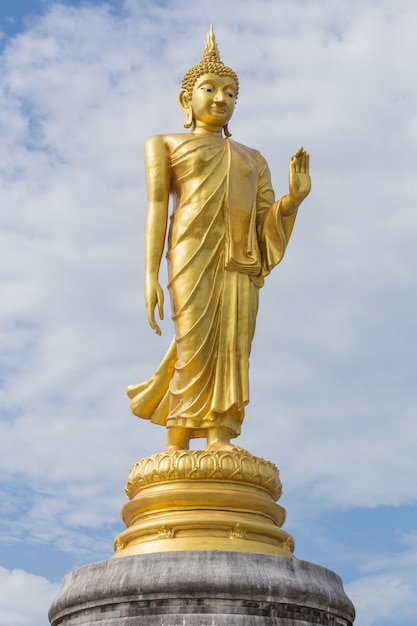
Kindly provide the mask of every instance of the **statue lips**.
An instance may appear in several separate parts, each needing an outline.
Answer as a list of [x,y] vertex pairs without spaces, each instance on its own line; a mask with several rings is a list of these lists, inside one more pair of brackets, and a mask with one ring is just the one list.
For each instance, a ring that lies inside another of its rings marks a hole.
[[227,105],[223,102],[214,102],[211,106],[210,108],[211,112],[215,115],[222,116],[228,115],[228,109]]
[[226,113],[226,108],[224,107],[220,107],[215,105],[211,107],[211,111],[215,114],[222,116]]

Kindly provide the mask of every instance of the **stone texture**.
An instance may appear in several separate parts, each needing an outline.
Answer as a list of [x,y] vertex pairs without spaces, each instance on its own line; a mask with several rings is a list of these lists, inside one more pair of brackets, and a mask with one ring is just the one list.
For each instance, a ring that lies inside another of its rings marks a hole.
[[61,589],[50,610],[49,617],[52,626],[205,626],[351,626],[354,618],[354,607],[344,592],[341,579],[334,573],[322,567],[297,559],[264,554],[220,551],[184,551],[135,555],[95,563],[76,570],[64,578]]

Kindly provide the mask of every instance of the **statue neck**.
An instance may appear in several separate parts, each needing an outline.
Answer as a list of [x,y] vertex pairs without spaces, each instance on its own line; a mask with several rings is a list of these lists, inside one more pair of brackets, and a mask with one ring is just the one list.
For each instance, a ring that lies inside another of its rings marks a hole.
[[202,135],[208,135],[215,136],[223,138],[223,126],[215,126],[212,124],[207,124],[203,122],[199,121],[195,121],[194,128],[192,132],[193,134]]

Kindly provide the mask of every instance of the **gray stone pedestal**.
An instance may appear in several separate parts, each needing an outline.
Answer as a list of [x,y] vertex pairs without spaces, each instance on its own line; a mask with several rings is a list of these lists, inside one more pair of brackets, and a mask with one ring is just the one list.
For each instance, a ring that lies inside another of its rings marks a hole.
[[174,552],[144,554],[115,558],[85,566],[67,575],[63,580],[61,590],[50,608],[49,617],[52,626],[308,626],[312,625],[333,626],[351,626],[354,619],[354,607],[344,592],[341,579],[334,573],[322,567],[297,559],[264,554],[224,551],[178,551]]

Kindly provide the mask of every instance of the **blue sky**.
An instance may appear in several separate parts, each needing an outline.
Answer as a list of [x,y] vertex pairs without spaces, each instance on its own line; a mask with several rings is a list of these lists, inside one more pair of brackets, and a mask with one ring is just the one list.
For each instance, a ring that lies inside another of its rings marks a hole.
[[417,159],[417,91],[415,80],[417,6],[413,0],[332,0],[292,1],[213,0],[209,5],[184,1],[71,2],[3,0],[0,7],[2,37],[0,41],[0,244],[2,248],[0,334],[0,626],[47,626],[47,611],[63,576],[76,567],[111,556],[114,537],[124,528],[120,516],[128,470],[135,460],[164,448],[164,430],[133,417],[129,409],[124,387],[150,377],[171,340],[172,324],[166,318],[160,339],[147,326],[143,300],[143,230],[146,205],[142,149],[148,135],[182,130],[183,121],[177,98],[182,73],[199,59],[209,25],[213,21],[222,59],[240,75],[240,96],[230,127],[235,140],[261,150],[269,163],[277,196],[286,192],[288,158],[302,144],[310,151],[313,190],[301,209],[287,255],[263,287],[251,363],[251,399],[239,444],[279,466],[285,493],[280,502],[287,510],[286,528],[295,538],[297,556],[337,571],[357,609],[356,626],[414,626],[417,621],[417,532],[416,307],[417,228],[415,166]]

